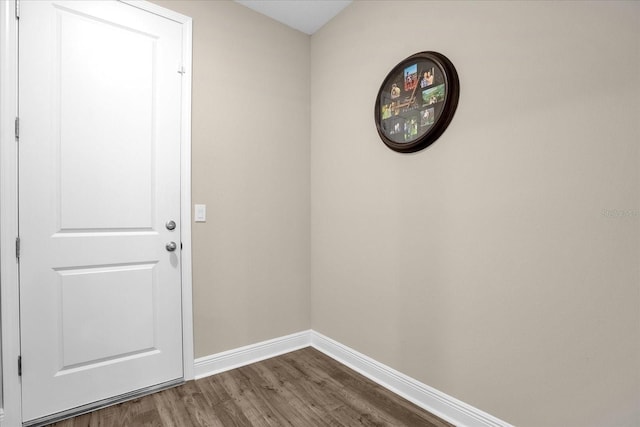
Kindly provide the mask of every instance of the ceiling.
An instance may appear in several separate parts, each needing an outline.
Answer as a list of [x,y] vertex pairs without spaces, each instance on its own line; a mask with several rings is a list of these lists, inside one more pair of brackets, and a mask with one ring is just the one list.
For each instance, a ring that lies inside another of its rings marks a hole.
[[234,0],[234,1],[295,29],[310,35],[317,31],[353,1],[351,0]]

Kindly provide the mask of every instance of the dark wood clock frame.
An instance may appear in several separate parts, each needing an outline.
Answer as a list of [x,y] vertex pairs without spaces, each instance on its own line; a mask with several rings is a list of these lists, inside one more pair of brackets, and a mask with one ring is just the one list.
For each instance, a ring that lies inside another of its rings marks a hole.
[[455,113],[459,97],[459,81],[456,69],[448,58],[438,52],[426,51],[409,56],[394,67],[384,80],[378,92],[374,112],[375,121],[378,133],[383,142],[392,150],[403,153],[412,153],[423,149],[435,142],[447,128]]

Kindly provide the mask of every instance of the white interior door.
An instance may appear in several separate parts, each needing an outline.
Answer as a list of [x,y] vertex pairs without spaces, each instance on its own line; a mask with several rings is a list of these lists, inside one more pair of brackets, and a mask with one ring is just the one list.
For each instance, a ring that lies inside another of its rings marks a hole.
[[[183,377],[182,352],[180,232],[180,116],[182,40],[181,24],[117,1],[21,1],[19,28],[19,105],[20,127],[19,156],[20,287],[23,408],[23,421],[30,421]],[[172,231],[165,225],[171,219],[177,224]],[[169,242],[177,243],[174,252],[165,248]]]

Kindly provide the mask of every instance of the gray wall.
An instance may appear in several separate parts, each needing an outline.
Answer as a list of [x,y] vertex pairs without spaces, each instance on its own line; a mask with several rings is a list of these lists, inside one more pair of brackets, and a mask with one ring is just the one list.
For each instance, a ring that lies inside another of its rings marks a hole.
[[[640,337],[639,282],[640,2],[417,2],[356,1],[311,38],[312,328],[425,383],[518,426],[640,426]],[[384,77],[397,62],[422,49],[444,52],[458,68],[461,84],[460,104],[451,126],[437,142],[424,151],[410,155],[393,153],[378,139],[373,120],[374,99]]]
[[309,329],[309,271],[310,229],[309,155],[310,109],[309,37],[235,3],[226,1],[155,1],[155,3],[193,18],[192,203],[207,204],[207,223],[193,223],[193,280],[195,353],[200,357],[292,333]]

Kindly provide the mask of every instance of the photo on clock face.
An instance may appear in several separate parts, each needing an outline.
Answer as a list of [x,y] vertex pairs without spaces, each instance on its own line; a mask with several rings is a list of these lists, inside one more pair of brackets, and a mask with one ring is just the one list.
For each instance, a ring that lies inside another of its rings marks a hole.
[[382,106],[381,109],[381,115],[383,120],[392,116],[396,116],[399,114],[400,110],[398,106],[399,106],[399,102],[397,101],[393,101],[388,104]]
[[390,91],[390,95],[391,99],[395,99],[399,97],[401,93],[401,90],[397,83],[394,82],[391,87]]
[[440,102],[444,101],[445,97],[445,85],[441,84],[434,87],[426,89],[422,93],[423,105],[431,105]]
[[413,90],[417,86],[418,82],[418,73],[417,64],[414,64],[404,69],[404,90],[408,92]]
[[404,127],[404,119],[400,117],[394,117],[385,121],[383,124],[383,128],[388,136],[397,135],[402,134]]
[[[431,66],[432,67],[426,67],[422,69],[425,71],[421,71],[420,86],[423,89],[431,86],[434,84],[435,74],[435,67]],[[427,64],[422,64],[425,65]]]
[[392,107],[391,109],[393,103],[388,104],[382,105],[380,111],[382,121],[383,120],[390,118],[392,115]]
[[420,126],[423,127],[430,126],[434,123],[435,119],[435,111],[434,107],[430,107],[425,109],[420,112]]
[[418,116],[413,116],[406,119],[404,125],[404,141],[409,142],[415,139],[418,135]]

